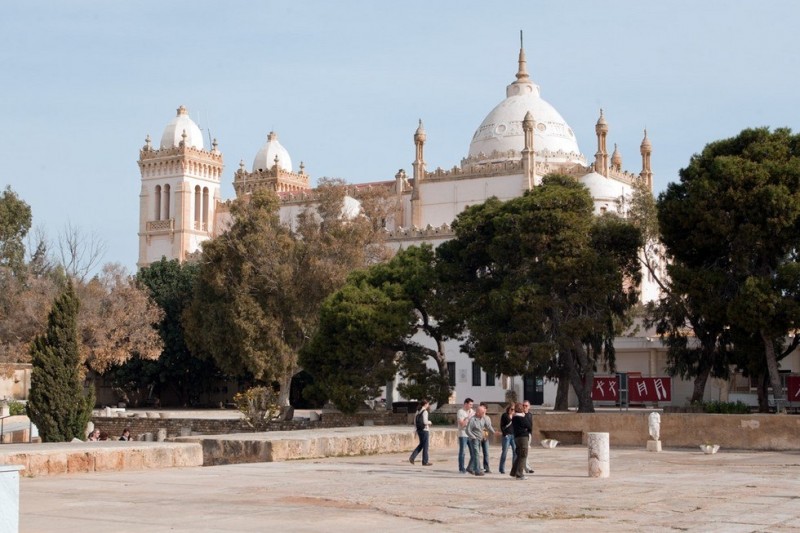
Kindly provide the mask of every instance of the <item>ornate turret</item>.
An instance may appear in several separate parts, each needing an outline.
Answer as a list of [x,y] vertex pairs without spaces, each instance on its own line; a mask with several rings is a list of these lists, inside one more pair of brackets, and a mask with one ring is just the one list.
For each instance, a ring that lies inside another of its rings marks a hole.
[[522,158],[523,170],[529,191],[533,188],[534,184],[535,162],[534,139],[534,133],[535,121],[530,111],[528,111],[525,116],[522,123],[524,136],[524,147],[522,153]]
[[608,125],[605,119],[602,108],[600,110],[600,115],[595,128],[597,136],[598,147],[595,156],[595,171],[600,174],[608,177],[608,154],[606,146],[606,141],[608,130]]
[[621,172],[622,170],[622,157],[619,151],[616,142],[614,145],[614,151],[611,158],[611,165],[614,170]]
[[424,146],[426,135],[421,119],[420,118],[418,127],[414,135],[415,153],[415,159],[413,163],[413,169],[414,185],[411,199],[412,225],[420,227],[422,214],[421,203],[421,187],[425,173]]
[[652,146],[647,134],[646,128],[644,131],[644,137],[640,147],[640,151],[642,156],[642,169],[640,176],[645,182],[650,190],[652,190],[652,177],[651,160]]

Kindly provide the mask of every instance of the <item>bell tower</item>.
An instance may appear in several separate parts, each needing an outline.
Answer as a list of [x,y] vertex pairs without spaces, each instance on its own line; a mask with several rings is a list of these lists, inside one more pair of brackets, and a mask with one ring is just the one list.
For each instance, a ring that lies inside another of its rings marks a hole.
[[184,261],[188,255],[198,250],[201,242],[213,236],[216,206],[220,199],[220,183],[223,167],[223,159],[215,138],[210,151],[204,149],[201,130],[189,116],[186,107],[180,106],[177,111],[177,116],[166,126],[158,149],[154,148],[149,135],[140,151],[138,163],[141,175],[139,235],[139,255],[137,266],[141,268],[164,257]]

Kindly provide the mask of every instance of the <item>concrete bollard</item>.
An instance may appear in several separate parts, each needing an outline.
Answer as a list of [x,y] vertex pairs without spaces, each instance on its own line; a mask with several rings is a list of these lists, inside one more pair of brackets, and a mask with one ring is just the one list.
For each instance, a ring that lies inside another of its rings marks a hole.
[[19,471],[25,467],[17,465],[0,465],[0,510],[0,533],[17,533],[19,530]]
[[588,471],[589,477],[598,478],[609,478],[610,471],[609,433],[595,432],[591,432],[587,434],[588,454]]

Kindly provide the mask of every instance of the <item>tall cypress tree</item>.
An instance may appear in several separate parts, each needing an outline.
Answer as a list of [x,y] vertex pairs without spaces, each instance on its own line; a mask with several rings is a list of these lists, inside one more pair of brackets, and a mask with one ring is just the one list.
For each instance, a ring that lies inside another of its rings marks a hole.
[[79,358],[77,324],[79,302],[71,282],[55,301],[49,314],[46,333],[35,338],[31,346],[32,365],[31,386],[27,410],[32,422],[36,425],[43,442],[61,442],[83,437],[95,400],[93,390],[88,395],[84,394]]

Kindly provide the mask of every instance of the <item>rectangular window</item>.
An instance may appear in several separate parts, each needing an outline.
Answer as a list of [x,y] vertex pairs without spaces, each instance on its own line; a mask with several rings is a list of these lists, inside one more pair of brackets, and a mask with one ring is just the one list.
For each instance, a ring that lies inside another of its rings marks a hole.
[[447,362],[447,367],[449,379],[449,384],[452,388],[456,386],[456,362]]
[[477,362],[472,362],[472,386],[481,386],[481,376],[482,372],[480,367]]
[[491,373],[487,372],[486,375],[486,386],[495,386],[495,375]]

